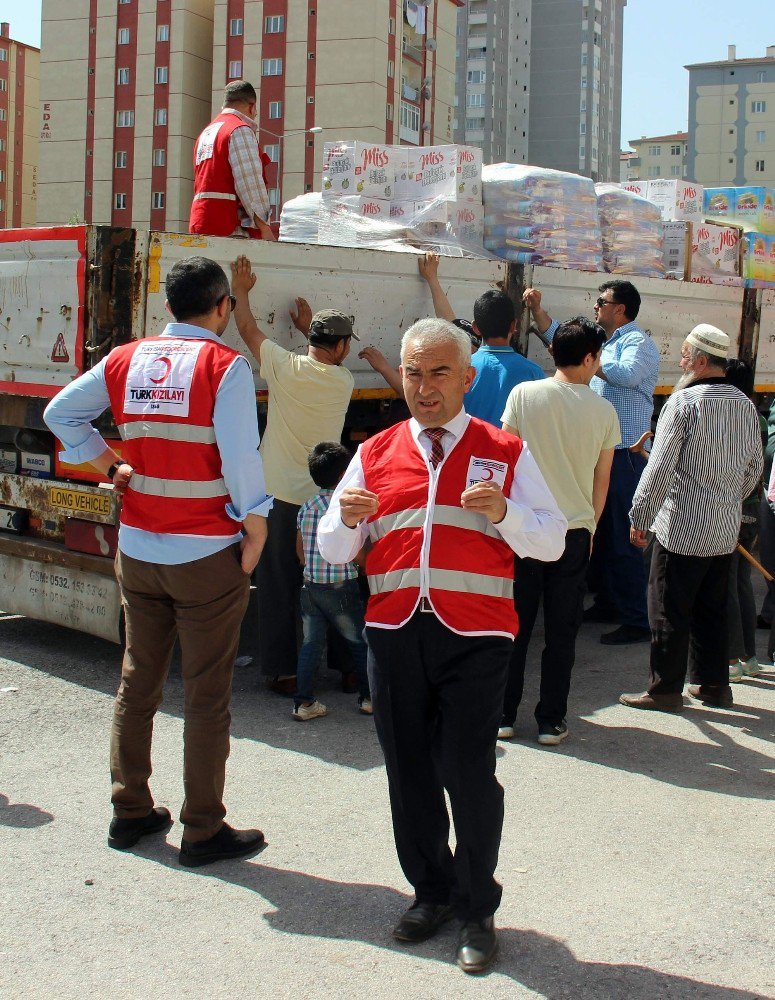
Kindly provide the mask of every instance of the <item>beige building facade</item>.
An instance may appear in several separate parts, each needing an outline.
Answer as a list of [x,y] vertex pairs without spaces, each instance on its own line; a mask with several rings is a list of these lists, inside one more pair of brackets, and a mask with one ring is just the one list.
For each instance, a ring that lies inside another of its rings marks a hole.
[[41,109],[41,142],[38,221],[43,224],[78,221],[186,232],[193,187],[192,149],[195,138],[209,119],[214,0],[43,0],[40,101]]
[[1,22],[0,27],[0,228],[18,228],[34,225],[37,218],[37,186],[39,111],[39,81],[40,51],[36,48],[11,39],[9,22]]
[[685,131],[671,134],[649,137],[643,136],[639,139],[630,140],[629,144],[632,148],[626,160],[626,180],[644,180],[660,178],[681,179],[688,177],[686,162],[688,145],[688,135]]

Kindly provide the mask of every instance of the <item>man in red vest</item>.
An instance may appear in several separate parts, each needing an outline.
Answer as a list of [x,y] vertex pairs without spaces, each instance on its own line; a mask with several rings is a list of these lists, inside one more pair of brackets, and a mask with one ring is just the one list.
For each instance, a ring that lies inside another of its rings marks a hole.
[[[463,921],[456,961],[465,972],[483,972],[493,961],[498,947],[493,918],[503,891],[494,878],[503,820],[503,791],[495,776],[495,746],[511,652],[518,625],[513,602],[514,554],[553,561],[562,555],[567,524],[524,442],[466,414],[462,402],[475,377],[468,335],[444,319],[426,319],[414,324],[403,337],[401,352],[403,389],[412,418],[380,433],[359,447],[319,526],[318,546],[328,562],[347,563],[370,537],[372,545],[366,561],[370,595],[366,618],[370,679],[377,730],[386,760],[395,839],[400,862],[417,898],[392,931],[400,942],[417,942],[431,937],[453,914]],[[448,844],[449,821],[443,789],[451,800],[457,843],[454,859]]]
[[256,239],[275,239],[267,221],[270,209],[265,170],[270,158],[259,150],[256,125],[257,95],[252,85],[245,81],[235,81],[226,86],[223,110],[199,136],[194,148],[194,195],[190,215],[190,232],[207,235],[248,237]]
[[[170,811],[154,804],[149,785],[153,720],[159,706],[175,640],[180,644],[185,695],[183,836],[179,862],[189,868],[253,853],[265,842],[260,830],[236,830],[224,822],[223,792],[229,745],[231,682],[241,623],[248,602],[249,577],[258,562],[267,536],[266,518],[272,503],[264,484],[252,373],[246,359],[220,341],[230,317],[232,300],[226,275],[217,263],[199,256],[177,262],[166,277],[167,306],[174,319],[160,336],[142,339],[116,348],[105,359],[60,392],[44,411],[47,424],[64,445],[63,458],[75,464],[89,462],[123,494],[116,567],[126,622],[126,648],[114,714],[111,748],[113,818],[107,843],[115,849],[130,849],[143,837],[171,826]],[[109,406],[124,443],[120,458],[89,423]]]

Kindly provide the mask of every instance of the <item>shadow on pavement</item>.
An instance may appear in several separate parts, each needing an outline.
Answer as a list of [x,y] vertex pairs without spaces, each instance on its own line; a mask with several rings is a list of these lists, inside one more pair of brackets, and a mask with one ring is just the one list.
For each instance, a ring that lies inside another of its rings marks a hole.
[[54,815],[34,805],[23,803],[11,803],[6,795],[0,793],[0,826],[21,829],[33,829],[50,823],[55,819]]
[[[415,946],[403,946],[392,940],[391,929],[412,898],[384,885],[339,882],[296,871],[279,869],[248,861],[225,863],[195,872],[195,876],[215,879],[253,891],[265,899],[273,909],[263,916],[273,929],[282,933],[362,943],[413,957],[450,964],[454,959],[457,940],[457,923],[446,925],[434,939]],[[756,1000],[759,994],[733,988],[718,986],[636,965],[587,962],[577,959],[563,941],[531,930],[504,928],[499,930],[500,952],[494,971],[551,1000],[563,998],[626,998],[630,1000],[655,1000],[672,996],[684,1000]],[[145,847],[143,857],[179,871],[176,849],[167,843]]]

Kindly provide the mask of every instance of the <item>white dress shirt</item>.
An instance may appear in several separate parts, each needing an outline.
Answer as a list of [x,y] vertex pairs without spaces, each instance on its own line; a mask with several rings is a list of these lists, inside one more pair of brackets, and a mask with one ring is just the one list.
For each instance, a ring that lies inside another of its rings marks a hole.
[[[510,493],[506,500],[506,513],[502,521],[493,526],[516,555],[552,562],[560,558],[564,551],[567,523],[526,445],[524,445],[515,467]],[[348,527],[341,519],[340,498],[344,489],[366,487],[359,449],[334,492],[328,511],[320,521],[318,531],[318,548],[324,559],[331,563],[339,564],[351,561],[363,545],[368,535],[368,522],[364,520],[354,528]],[[442,426],[448,432],[440,441],[446,457],[461,439],[472,418],[462,409],[455,418]],[[413,438],[428,464],[432,485],[443,465],[434,470],[430,464],[431,441],[423,432],[424,427],[412,417],[408,424]],[[421,597],[428,596],[428,566],[432,513],[429,508],[426,518],[421,556]]]

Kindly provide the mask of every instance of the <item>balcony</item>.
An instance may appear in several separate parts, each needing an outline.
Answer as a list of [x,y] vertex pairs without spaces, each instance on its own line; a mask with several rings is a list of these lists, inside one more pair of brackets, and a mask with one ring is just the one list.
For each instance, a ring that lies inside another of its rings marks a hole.
[[420,145],[420,112],[417,106],[402,101],[400,106],[399,135],[400,140],[416,145]]
[[402,52],[405,57],[418,63],[418,64],[422,64],[423,60],[423,51],[421,48],[414,46],[404,37],[402,40]]
[[419,102],[419,98],[420,94],[418,89],[404,82],[402,85],[401,94],[402,98],[408,101],[416,103]]

